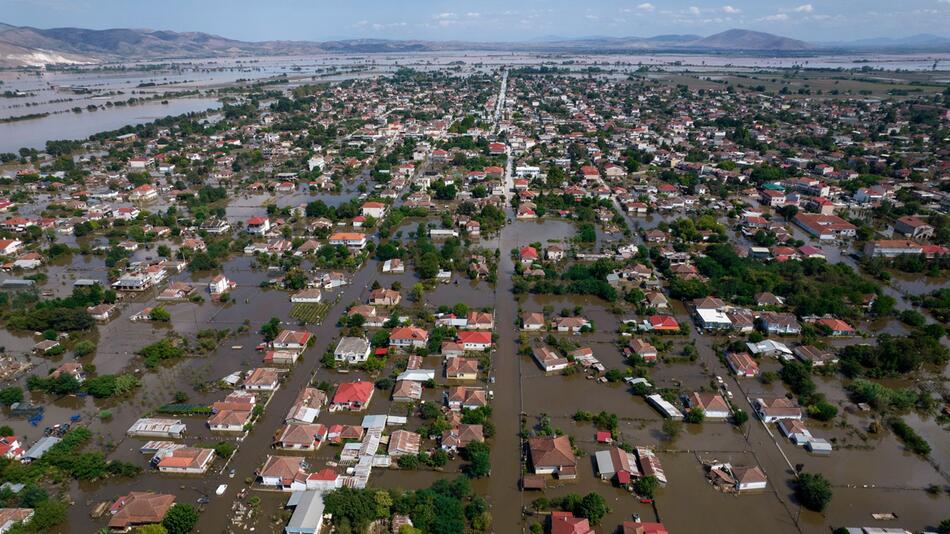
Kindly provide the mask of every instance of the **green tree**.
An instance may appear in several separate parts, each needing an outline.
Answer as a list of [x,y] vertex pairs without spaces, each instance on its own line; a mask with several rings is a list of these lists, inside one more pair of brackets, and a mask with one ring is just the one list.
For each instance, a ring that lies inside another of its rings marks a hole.
[[171,314],[164,307],[160,306],[155,306],[151,311],[149,315],[150,320],[154,321],[163,322],[169,322],[171,318]]
[[17,386],[10,386],[0,390],[0,404],[8,406],[18,402],[22,402],[25,397],[21,388]]
[[801,473],[798,478],[794,481],[794,491],[796,497],[802,505],[811,510],[818,512],[823,511],[832,498],[832,491],[830,483],[819,473]]
[[491,470],[489,450],[488,445],[482,442],[472,442],[462,450],[462,457],[469,462],[463,468],[463,472],[472,478],[481,478],[489,475]]
[[192,504],[177,503],[170,508],[162,522],[163,525],[169,534],[186,534],[191,532],[198,520],[198,511]]
[[587,518],[592,525],[597,525],[609,511],[606,502],[603,497],[596,493],[592,492],[584,496],[580,503],[578,515]]

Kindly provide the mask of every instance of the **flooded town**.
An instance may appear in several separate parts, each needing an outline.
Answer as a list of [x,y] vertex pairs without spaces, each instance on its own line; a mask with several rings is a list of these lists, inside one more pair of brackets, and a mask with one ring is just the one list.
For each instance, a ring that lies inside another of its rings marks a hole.
[[878,533],[950,533],[950,85],[944,57],[778,57],[537,53],[475,51],[153,61],[0,69],[0,532],[305,533]]

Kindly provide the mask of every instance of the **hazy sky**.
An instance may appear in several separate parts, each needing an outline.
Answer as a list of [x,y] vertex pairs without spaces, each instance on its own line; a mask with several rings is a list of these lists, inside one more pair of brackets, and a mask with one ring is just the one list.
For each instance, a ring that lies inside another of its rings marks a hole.
[[471,0],[467,2],[452,0],[150,0],[0,0],[0,22],[45,28],[71,26],[101,29],[123,27],[209,32],[243,40],[323,40],[349,38],[500,40],[525,40],[545,36],[646,36],[670,33],[710,34],[734,27],[764,31],[812,41],[828,41],[879,36],[898,37],[927,32],[950,36],[950,0],[618,0]]

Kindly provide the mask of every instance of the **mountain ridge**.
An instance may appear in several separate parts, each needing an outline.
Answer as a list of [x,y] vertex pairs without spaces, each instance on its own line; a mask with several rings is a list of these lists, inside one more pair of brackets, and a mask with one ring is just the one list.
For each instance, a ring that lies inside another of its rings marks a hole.
[[243,41],[203,32],[178,32],[166,30],[115,28],[98,30],[70,27],[43,29],[26,26],[16,26],[0,22],[0,66],[31,66],[49,63],[95,63],[126,60],[178,59],[223,56],[302,55],[321,53],[382,53],[456,51],[465,50],[545,52],[635,52],[654,51],[687,52],[710,51],[798,53],[846,49],[865,51],[876,49],[933,49],[950,50],[950,38],[929,34],[920,34],[902,38],[866,39],[850,42],[812,43],[764,32],[742,29],[732,29],[707,36],[684,34],[667,34],[648,37],[629,36],[625,37],[597,36],[569,37],[550,35],[522,41],[504,42],[445,41],[402,39],[344,39],[321,41],[276,40],[255,42]]

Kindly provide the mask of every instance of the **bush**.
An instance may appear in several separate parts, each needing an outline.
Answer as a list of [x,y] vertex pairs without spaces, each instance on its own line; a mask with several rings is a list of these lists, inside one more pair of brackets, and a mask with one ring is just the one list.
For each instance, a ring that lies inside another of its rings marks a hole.
[[830,421],[837,415],[838,409],[836,406],[826,401],[820,401],[808,407],[808,414],[812,417],[820,421]]
[[901,420],[896,418],[890,421],[891,428],[910,450],[916,454],[923,456],[929,455],[931,451],[931,447],[927,441],[914,431],[914,429]]
[[25,397],[21,388],[17,386],[10,386],[0,390],[0,404],[8,406],[18,402],[22,402]]
[[691,409],[685,414],[684,421],[691,424],[699,424],[703,422],[705,416],[704,411],[700,408],[696,407]]
[[824,510],[832,498],[832,491],[830,483],[820,474],[802,473],[794,483],[794,489],[796,498],[800,501],[803,506],[813,511],[820,512]]
[[187,534],[193,529],[198,520],[198,511],[193,505],[189,504],[177,503],[170,508],[162,522],[169,534]]

